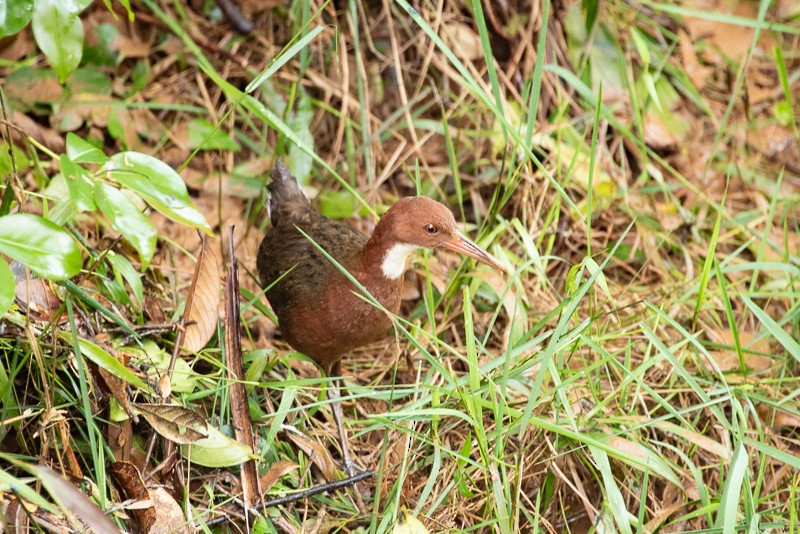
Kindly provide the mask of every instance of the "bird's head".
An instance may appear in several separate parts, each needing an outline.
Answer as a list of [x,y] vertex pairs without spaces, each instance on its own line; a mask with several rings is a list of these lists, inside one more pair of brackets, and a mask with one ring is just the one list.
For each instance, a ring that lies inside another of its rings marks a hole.
[[407,256],[417,248],[444,248],[475,259],[498,270],[505,272],[504,266],[493,256],[475,244],[459,230],[452,212],[444,205],[427,197],[417,196],[401,198],[382,216],[375,233],[391,240],[393,244],[388,250],[383,265],[384,274],[391,278],[395,278],[402,274]]

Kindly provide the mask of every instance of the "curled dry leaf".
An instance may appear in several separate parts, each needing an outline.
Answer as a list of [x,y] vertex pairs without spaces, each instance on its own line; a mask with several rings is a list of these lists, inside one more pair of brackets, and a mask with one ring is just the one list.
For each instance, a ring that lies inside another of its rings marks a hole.
[[208,436],[209,430],[207,421],[200,415],[184,406],[163,404],[136,404],[135,408],[162,437],[179,444],[191,444],[200,439]]
[[263,493],[269,491],[279,479],[300,466],[292,462],[281,460],[273,463],[265,474],[260,477],[259,485]]
[[318,466],[326,480],[331,481],[335,479],[336,465],[328,450],[319,443],[311,440],[300,434],[293,432],[288,432],[289,439],[297,445],[300,449],[304,451],[311,461]]
[[153,501],[156,513],[156,521],[148,534],[188,534],[195,531],[187,524],[186,519],[180,506],[165,488],[161,487],[156,487],[151,490],[151,498]]
[[149,533],[156,520],[156,509],[139,471],[134,465],[128,462],[119,461],[112,463],[109,467],[109,472],[115,484],[127,500],[138,501],[127,508],[132,511],[137,524],[139,532]]
[[193,293],[191,308],[185,318],[187,325],[182,346],[189,352],[196,352],[202,349],[211,338],[216,330],[221,299],[220,286],[221,281],[219,261],[215,249],[214,242],[208,242],[204,239],[195,269],[195,273],[192,288]]

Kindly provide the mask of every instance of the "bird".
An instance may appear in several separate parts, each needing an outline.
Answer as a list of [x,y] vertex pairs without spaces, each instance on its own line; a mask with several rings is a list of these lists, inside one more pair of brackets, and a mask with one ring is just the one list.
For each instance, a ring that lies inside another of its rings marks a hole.
[[[257,252],[257,270],[259,281],[278,320],[278,326],[285,341],[295,350],[311,358],[329,378],[339,381],[342,358],[355,349],[387,337],[392,328],[391,314],[397,315],[400,309],[403,280],[409,257],[418,249],[447,249],[475,259],[505,273],[504,265],[461,232],[450,209],[438,202],[425,196],[402,197],[383,214],[369,237],[341,222],[332,220],[317,212],[285,164],[278,158],[271,172],[271,182],[268,186],[270,227],[266,232]],[[346,475],[353,476],[358,470],[351,458],[341,414],[339,382],[328,393],[339,434],[341,451]],[[341,269],[345,269],[380,305],[365,299],[361,291]],[[336,263],[319,250],[324,250]]]

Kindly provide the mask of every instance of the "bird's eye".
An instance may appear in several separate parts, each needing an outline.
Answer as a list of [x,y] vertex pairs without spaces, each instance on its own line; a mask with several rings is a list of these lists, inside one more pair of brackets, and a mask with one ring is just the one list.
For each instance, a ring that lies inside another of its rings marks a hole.
[[438,233],[439,231],[437,227],[435,225],[431,224],[427,224],[424,228],[425,232],[429,234],[430,235],[434,235]]

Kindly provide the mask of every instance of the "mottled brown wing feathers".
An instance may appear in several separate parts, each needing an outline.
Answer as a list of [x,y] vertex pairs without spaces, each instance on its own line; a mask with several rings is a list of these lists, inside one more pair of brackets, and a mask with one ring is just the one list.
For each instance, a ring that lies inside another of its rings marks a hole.
[[332,276],[340,272],[306,237],[298,231],[299,227],[341,264],[350,269],[354,267],[353,261],[368,241],[367,237],[344,224],[328,219],[313,209],[297,183],[284,164],[278,161],[272,172],[273,181],[269,188],[271,194],[270,207],[273,227],[268,230],[257,257],[257,266],[263,288],[268,287],[285,273],[295,267],[266,294],[279,319],[283,322],[295,302],[312,302],[321,296]]

